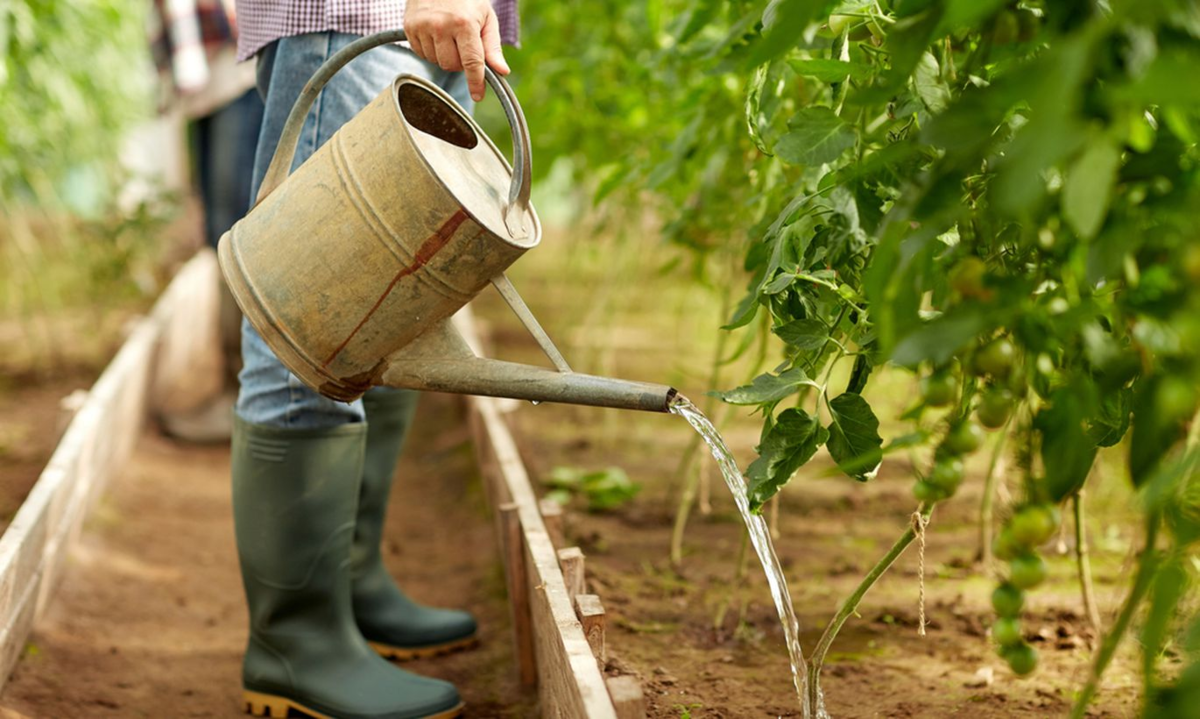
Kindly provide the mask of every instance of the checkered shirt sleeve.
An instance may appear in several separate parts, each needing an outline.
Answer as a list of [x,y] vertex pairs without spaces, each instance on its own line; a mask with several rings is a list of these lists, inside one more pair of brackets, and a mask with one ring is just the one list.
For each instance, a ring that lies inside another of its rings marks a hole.
[[[328,30],[360,35],[368,35],[403,26],[404,0],[237,0],[238,40],[238,60],[248,59],[269,43],[284,37]],[[518,0],[493,0],[499,22],[503,43],[517,46],[519,38]]]

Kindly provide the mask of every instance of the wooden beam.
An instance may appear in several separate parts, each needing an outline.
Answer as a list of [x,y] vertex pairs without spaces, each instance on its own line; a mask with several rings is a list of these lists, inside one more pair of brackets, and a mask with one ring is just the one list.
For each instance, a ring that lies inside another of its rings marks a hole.
[[606,662],[605,633],[605,611],[599,597],[593,594],[579,594],[574,598],[576,615],[580,622],[584,633],[600,668],[603,669]]
[[640,683],[632,676],[624,676],[610,677],[606,678],[606,685],[615,708],[617,719],[646,719],[646,703]]
[[538,503],[540,513],[551,541],[556,546],[564,545],[563,507],[558,502],[548,498],[541,498]]
[[585,556],[578,547],[570,547],[556,551],[568,596],[574,606],[575,596],[586,593]]
[[522,686],[534,686],[537,681],[537,670],[533,639],[528,586],[528,574],[525,561],[525,550],[517,504],[507,503],[498,507],[503,529],[502,545],[514,635],[519,679]]
[[[467,408],[481,453],[495,463],[498,493],[507,493],[507,500],[515,504],[523,540],[538,681],[539,702],[544,716],[559,718],[617,719],[609,693],[568,594],[556,551],[540,512],[537,498],[511,433],[494,400],[480,396],[467,399]],[[454,317],[455,325],[472,347],[479,347],[472,330],[469,311],[464,310]]]

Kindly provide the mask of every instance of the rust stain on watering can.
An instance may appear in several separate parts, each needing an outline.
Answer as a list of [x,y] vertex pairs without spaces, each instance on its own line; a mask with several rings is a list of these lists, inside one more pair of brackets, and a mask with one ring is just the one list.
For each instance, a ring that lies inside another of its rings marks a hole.
[[393,278],[379,298],[346,338],[324,362],[322,366],[326,368],[355,336],[378,309],[400,280],[419,270],[441,250],[445,247],[457,229],[467,218],[466,212],[459,210],[446,221],[417,251],[412,263],[402,268]]

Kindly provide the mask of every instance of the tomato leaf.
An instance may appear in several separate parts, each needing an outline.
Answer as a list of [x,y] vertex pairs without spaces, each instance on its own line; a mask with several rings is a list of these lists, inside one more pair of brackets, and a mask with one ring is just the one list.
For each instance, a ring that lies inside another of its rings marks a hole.
[[795,407],[781,412],[776,421],[761,442],[758,449],[760,456],[747,469],[751,509],[756,512],[788,482],[793,474],[813,456],[818,448],[828,440],[830,434],[819,422],[817,417]]
[[799,75],[813,77],[823,82],[830,83],[836,83],[841,82],[848,78],[858,81],[863,81],[870,77],[874,71],[870,66],[861,63],[822,58],[814,59],[795,59],[787,61],[791,68]]
[[802,368],[792,368],[778,375],[766,374],[759,375],[749,385],[745,385],[723,392],[713,392],[709,395],[717,397],[730,404],[739,405],[752,405],[776,402],[798,391],[801,386],[807,385],[816,387],[817,385],[808,378]]
[[817,165],[833,161],[855,143],[855,135],[851,128],[828,107],[810,107],[799,110],[789,123],[793,129],[781,137],[774,146],[774,153],[785,161],[796,165]]
[[800,319],[785,324],[772,329],[785,343],[801,350],[813,350],[823,346],[829,337],[829,330],[823,322],[813,319]]
[[813,19],[834,3],[829,0],[772,0],[765,9],[762,18],[762,36],[752,47],[749,59],[750,66],[756,66],[769,61],[789,51],[799,43],[805,30]]
[[1072,165],[1067,175],[1062,198],[1064,216],[1073,229],[1084,239],[1090,239],[1095,236],[1102,224],[1107,213],[1120,162],[1120,152],[1110,141],[1099,141],[1091,144]]
[[878,433],[879,422],[867,401],[857,393],[844,393],[827,403],[831,416],[827,448],[831,456],[848,475],[860,481],[868,481],[874,477],[882,460],[882,439]]
[[1075,493],[1083,486],[1096,456],[1097,448],[1086,432],[1084,423],[1089,411],[1085,399],[1088,393],[1082,387],[1064,387],[1051,394],[1049,405],[1040,410],[1034,420],[1034,427],[1041,433],[1041,454],[1046,477],[1045,482],[1051,501],[1058,502]]

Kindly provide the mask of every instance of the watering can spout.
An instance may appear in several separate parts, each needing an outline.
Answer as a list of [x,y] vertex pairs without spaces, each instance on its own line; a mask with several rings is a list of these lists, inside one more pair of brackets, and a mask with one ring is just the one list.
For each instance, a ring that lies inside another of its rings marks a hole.
[[479,357],[473,353],[449,321],[444,320],[388,358],[388,365],[378,384],[398,388],[523,399],[535,402],[553,402],[667,413],[677,391],[666,385],[620,380]]

